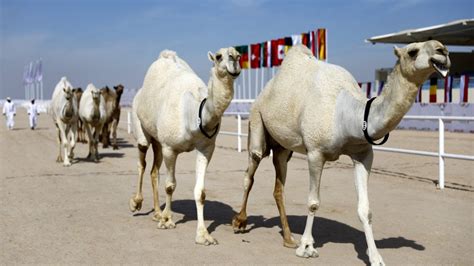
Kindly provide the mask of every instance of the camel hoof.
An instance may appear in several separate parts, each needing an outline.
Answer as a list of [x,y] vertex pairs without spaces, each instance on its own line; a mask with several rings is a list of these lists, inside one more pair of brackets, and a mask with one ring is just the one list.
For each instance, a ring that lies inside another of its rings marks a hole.
[[142,201],[144,200],[135,200],[135,198],[131,198],[129,202],[129,207],[131,212],[133,212],[141,210],[142,205]]
[[373,252],[376,254],[370,254],[370,252],[367,252],[368,256],[369,256],[371,265],[378,266],[385,266],[385,264],[381,256],[378,252]]
[[155,213],[152,218],[153,221],[159,222],[162,218],[161,213],[155,212]]
[[62,165],[65,167],[67,167],[71,166],[71,163],[70,162],[66,162]]
[[61,156],[58,156],[56,160],[57,163],[59,163],[63,162],[63,160]]
[[298,257],[307,258],[314,258],[319,257],[319,254],[312,244],[310,245],[302,245],[296,250],[296,254]]
[[235,234],[236,233],[243,232],[245,229],[247,225],[247,219],[245,218],[240,218],[240,216],[239,215],[235,215],[233,218],[232,222],[232,226]]
[[292,238],[291,240],[284,240],[283,244],[284,246],[285,247],[294,249],[298,247],[298,241],[297,241]]
[[217,245],[218,243],[219,242],[208,234],[205,235],[197,236],[196,235],[195,243],[198,244],[207,246],[212,245]]
[[119,149],[118,146],[113,146],[113,150],[118,150]]
[[175,223],[171,220],[170,219],[165,222],[163,220],[165,219],[161,219],[158,223],[157,228],[160,229],[172,229],[176,228],[176,227]]

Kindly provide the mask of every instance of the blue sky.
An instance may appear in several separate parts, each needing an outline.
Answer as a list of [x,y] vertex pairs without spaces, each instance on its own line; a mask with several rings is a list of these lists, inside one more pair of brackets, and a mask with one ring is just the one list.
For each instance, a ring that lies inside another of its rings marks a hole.
[[24,98],[22,79],[24,66],[33,60],[42,58],[43,62],[45,98],[49,98],[55,85],[62,76],[67,76],[74,86],[86,87],[90,81],[99,87],[121,83],[127,88],[140,88],[147,69],[163,49],[173,49],[187,62],[206,83],[211,65],[207,58],[207,51],[216,52],[217,48],[260,42],[320,28],[327,28],[329,62],[343,66],[351,72],[358,81],[369,81],[374,79],[375,68],[394,66],[395,58],[390,44],[368,44],[363,41],[370,37],[412,28],[424,27],[474,17],[474,0],[431,1],[427,0],[393,0],[329,1],[295,0],[291,1],[243,0],[154,1],[148,0],[127,1],[123,0],[86,0],[82,1],[64,0],[0,0],[0,99],[5,97]]

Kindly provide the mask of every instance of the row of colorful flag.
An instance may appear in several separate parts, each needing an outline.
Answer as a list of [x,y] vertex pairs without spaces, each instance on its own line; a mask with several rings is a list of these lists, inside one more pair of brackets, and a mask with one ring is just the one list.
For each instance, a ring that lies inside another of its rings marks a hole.
[[[466,75],[459,76],[449,76],[445,78],[432,78],[428,80],[421,86],[421,90],[429,91],[429,102],[432,103],[448,103],[452,102],[469,103],[467,102],[473,103],[474,95],[474,76]],[[421,94],[420,91],[417,98],[422,101]]]
[[[449,76],[445,78],[437,78],[435,77],[427,80],[419,89],[415,102],[426,103],[474,103],[474,75],[462,75],[460,76]],[[361,90],[366,93],[367,98],[375,97],[381,93],[385,82],[365,82],[363,83],[359,83]]]
[[42,60],[40,59],[41,60],[33,61],[31,62],[24,67],[23,80],[24,84],[31,84],[35,82],[39,82],[42,81],[43,77],[42,64]]
[[280,66],[287,52],[292,46],[300,44],[306,45],[318,59],[326,61],[327,56],[326,29],[322,28],[317,30],[278,39],[247,45],[235,46],[236,50],[241,54],[240,65],[242,69],[246,69],[253,68],[251,69]]

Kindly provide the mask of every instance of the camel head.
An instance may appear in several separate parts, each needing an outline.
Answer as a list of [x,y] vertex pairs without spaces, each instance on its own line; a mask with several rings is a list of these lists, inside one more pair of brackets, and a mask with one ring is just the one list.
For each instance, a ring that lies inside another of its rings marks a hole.
[[406,78],[419,84],[425,81],[434,71],[446,78],[451,63],[448,55],[449,53],[446,47],[441,43],[434,40],[429,40],[431,41],[412,43],[402,48],[394,47],[394,54],[398,57],[401,71]]
[[222,79],[230,78],[231,80],[235,80],[240,74],[241,70],[239,62],[240,58],[240,55],[234,47],[227,48],[222,48],[218,50],[215,54],[208,52],[208,57],[210,61],[214,63],[214,66],[217,76]]
[[64,96],[67,101],[69,101],[73,98],[74,94],[74,89],[69,86],[64,86],[63,88]]
[[122,84],[118,84],[120,85],[114,86],[114,90],[115,89],[117,95],[121,95],[123,93],[124,87]]
[[91,91],[93,101],[95,104],[99,104],[100,103],[101,91],[99,89],[95,88],[94,87]]

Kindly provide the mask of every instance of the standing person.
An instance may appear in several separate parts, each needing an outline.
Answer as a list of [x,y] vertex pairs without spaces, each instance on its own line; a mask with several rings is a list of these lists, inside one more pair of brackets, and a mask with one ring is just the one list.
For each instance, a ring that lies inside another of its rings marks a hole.
[[16,108],[10,97],[7,97],[3,107],[3,115],[6,116],[6,124],[8,129],[11,130],[13,129],[14,125],[14,116],[16,116]]
[[28,109],[29,121],[31,130],[34,130],[37,124],[37,117],[39,114],[37,107],[37,106],[35,103],[35,99],[32,99],[30,104],[29,105]]

